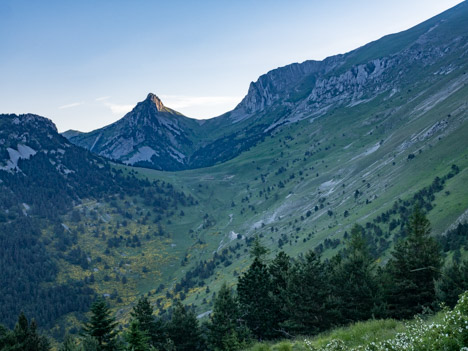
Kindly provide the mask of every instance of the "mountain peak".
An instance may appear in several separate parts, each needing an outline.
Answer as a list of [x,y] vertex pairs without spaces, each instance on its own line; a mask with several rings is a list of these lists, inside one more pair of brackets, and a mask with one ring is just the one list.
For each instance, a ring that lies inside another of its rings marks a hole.
[[148,101],[156,105],[156,107],[159,112],[163,111],[167,110],[166,109],[164,105],[157,95],[153,94],[154,93],[149,93],[146,99],[146,101]]

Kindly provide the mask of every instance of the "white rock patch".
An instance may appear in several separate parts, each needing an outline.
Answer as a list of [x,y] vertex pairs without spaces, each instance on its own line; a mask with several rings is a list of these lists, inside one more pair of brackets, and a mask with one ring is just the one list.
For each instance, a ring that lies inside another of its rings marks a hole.
[[133,156],[126,161],[124,161],[124,163],[129,164],[134,164],[138,162],[145,161],[151,161],[151,159],[153,155],[157,155],[158,153],[150,147],[146,146],[141,146],[138,150]]
[[351,161],[353,161],[358,158],[362,157],[367,156],[377,151],[380,147],[380,141],[373,146],[362,153],[352,158]]
[[10,158],[7,162],[6,166],[0,167],[0,170],[4,170],[9,171],[14,169],[18,169],[18,160],[21,159],[29,159],[29,158],[37,153],[35,150],[30,147],[26,145],[18,144],[17,146],[17,150],[11,148],[7,148],[8,153]]
[[238,237],[238,233],[236,233],[233,231],[232,230],[229,234],[229,237],[231,241],[236,240]]

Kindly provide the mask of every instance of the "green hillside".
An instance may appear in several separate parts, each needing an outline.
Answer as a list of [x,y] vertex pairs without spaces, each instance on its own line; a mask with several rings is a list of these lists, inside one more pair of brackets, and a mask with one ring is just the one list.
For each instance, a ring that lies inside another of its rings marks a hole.
[[[411,201],[415,193],[430,185],[436,177],[442,178],[451,172],[453,164],[459,168],[459,173],[448,179],[441,190],[434,194],[428,215],[433,225],[435,235],[440,235],[468,209],[468,196],[465,184],[468,180],[467,133],[465,102],[468,91],[465,86],[432,109],[414,119],[415,110],[448,83],[448,79],[411,102],[407,102],[407,93],[393,95],[391,102],[383,97],[378,101],[349,108],[339,109],[311,123],[307,120],[285,127],[261,144],[231,161],[209,168],[173,173],[139,170],[143,176],[165,179],[191,194],[200,204],[167,225],[182,257],[186,256],[190,266],[212,258],[214,252],[221,254],[225,248],[239,248],[227,253],[229,265],[221,269],[208,280],[210,286],[219,286],[223,280],[230,281],[250,263],[246,253],[247,239],[259,235],[272,254],[281,249],[294,256],[304,251],[324,245],[324,256],[335,252],[345,233],[355,223],[374,223],[375,219],[401,201]],[[393,238],[400,235],[399,216],[395,215],[390,219],[378,222],[380,235],[373,235],[379,254],[384,254],[393,244]],[[196,289],[188,295],[188,302],[198,302],[200,298],[210,298]],[[388,226],[393,218],[399,223],[391,231]],[[179,271],[176,276],[179,280],[185,273]]]

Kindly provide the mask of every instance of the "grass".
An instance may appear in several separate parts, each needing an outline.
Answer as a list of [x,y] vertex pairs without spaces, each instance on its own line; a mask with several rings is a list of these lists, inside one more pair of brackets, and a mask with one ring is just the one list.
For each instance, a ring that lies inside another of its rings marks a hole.
[[267,343],[257,343],[250,346],[246,351],[275,351],[280,350],[303,351],[371,351],[390,350],[394,351],[405,350],[458,350],[460,346],[466,346],[464,339],[463,330],[468,323],[467,296],[465,292],[465,296],[453,311],[446,310],[423,319],[419,317],[410,321],[399,321],[391,319],[358,322],[346,327],[342,327],[311,337],[297,337],[293,339]]
[[314,347],[319,348],[324,347],[334,340],[338,339],[344,342],[347,347],[356,347],[362,345],[367,345],[373,342],[379,342],[393,338],[398,333],[404,332],[405,326],[404,322],[389,319],[383,320],[374,320],[363,322],[358,322],[350,326],[338,328],[332,330],[318,335],[314,337],[307,337],[305,336],[297,337],[292,340],[285,340],[278,342],[266,343],[259,343],[252,346],[248,351],[260,350],[262,346],[265,351],[270,350],[276,350],[287,349],[288,345],[293,350],[307,350],[304,344],[304,340],[308,339]]
[[343,341],[347,346],[352,347],[369,344],[373,342],[377,342],[390,339],[400,332],[404,332],[405,328],[404,323],[390,319],[385,320],[375,320],[364,322],[358,322],[350,327],[337,329],[319,336],[311,340],[313,345],[318,348],[323,347],[330,343],[332,340],[339,339]]

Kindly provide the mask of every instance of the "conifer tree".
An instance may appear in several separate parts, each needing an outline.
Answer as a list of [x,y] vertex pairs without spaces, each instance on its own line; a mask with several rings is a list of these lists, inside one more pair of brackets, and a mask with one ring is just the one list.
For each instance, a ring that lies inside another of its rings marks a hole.
[[6,345],[8,336],[9,336],[9,332],[7,328],[0,324],[0,345]]
[[90,320],[83,326],[83,333],[85,336],[89,336],[95,339],[98,345],[98,351],[110,351],[116,349],[116,331],[114,330],[117,325],[114,317],[112,317],[106,302],[101,297],[92,304],[91,309],[92,314]]
[[326,268],[316,253],[309,251],[306,255],[304,260],[296,262],[291,269],[290,278],[288,282],[287,297],[287,303],[288,319],[283,325],[286,330],[292,335],[311,335],[327,329],[330,325],[328,310],[328,303],[327,299],[330,294],[329,279]]
[[287,290],[289,277],[291,269],[291,260],[289,256],[281,250],[270,264],[268,268],[271,279],[271,293],[274,319],[273,328],[276,332],[278,337],[287,337],[287,335],[281,326],[288,318],[287,308],[288,310],[287,301]]
[[138,321],[140,329],[150,334],[154,326],[154,322],[153,309],[147,297],[141,297],[135,306],[130,314],[132,317]]
[[146,351],[150,350],[150,340],[146,332],[141,329],[138,320],[135,319],[130,322],[130,325],[124,337],[126,342],[128,343],[127,350],[130,351]]
[[250,251],[250,253],[253,258],[257,258],[258,260],[262,261],[264,260],[264,256],[268,254],[268,249],[264,246],[262,245],[258,236],[257,234],[254,239],[252,247]]
[[222,348],[220,349],[213,349],[216,350],[231,351],[235,351],[243,349],[246,345],[245,342],[240,342],[238,334],[234,331],[232,331],[232,332],[228,334],[223,338],[222,343]]
[[438,302],[442,302],[451,308],[455,307],[460,295],[468,289],[468,261],[463,261],[458,264],[455,260],[452,264],[443,269],[440,278],[437,282],[436,287],[436,293]]
[[225,351],[238,350],[248,338],[248,329],[242,323],[240,319],[240,314],[239,305],[230,288],[224,283],[219,291],[215,300],[212,314],[210,316],[210,321],[207,326],[208,332],[208,343],[211,349],[216,350]]
[[18,318],[18,320],[13,331],[8,331],[4,328],[0,328],[0,349],[5,350],[38,351],[46,351],[50,350],[50,345],[47,338],[38,334],[36,322],[33,319],[30,324],[22,311]]
[[408,235],[405,239],[397,244],[392,254],[393,256],[387,267],[388,273],[387,291],[386,291],[389,313],[393,318],[410,318],[415,314],[420,313],[426,308],[432,308],[435,300],[435,282],[439,276],[442,262],[439,246],[435,239],[430,236],[430,223],[419,207],[416,205],[409,219],[408,230]]
[[267,266],[256,256],[254,261],[247,271],[239,278],[237,288],[239,301],[243,319],[254,336],[259,340],[270,339],[277,333],[273,329],[275,316],[274,315],[273,301],[271,293],[272,289],[270,275]]
[[131,313],[132,318],[138,321],[140,329],[146,333],[150,339],[151,343],[156,349],[161,350],[166,348],[167,341],[168,337],[165,323],[160,319],[155,318],[153,314],[153,308],[150,303],[147,297],[141,297],[138,302],[133,309]]
[[335,298],[337,299],[340,322],[345,324],[354,321],[365,320],[372,318],[380,303],[379,294],[379,287],[375,275],[375,267],[366,241],[363,235],[364,228],[356,224],[351,231],[351,235],[346,245],[345,255],[341,260],[341,256],[337,257],[333,262],[332,267],[332,285]]
[[179,301],[177,301],[173,313],[172,317],[168,325],[168,331],[170,339],[173,341],[177,351],[195,351],[204,349],[204,343],[201,334],[199,323],[193,311],[188,309]]

